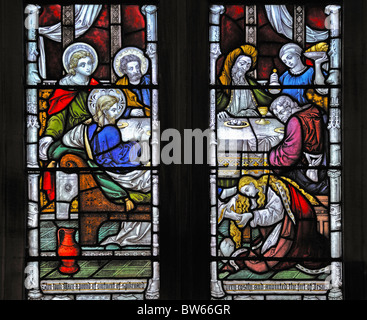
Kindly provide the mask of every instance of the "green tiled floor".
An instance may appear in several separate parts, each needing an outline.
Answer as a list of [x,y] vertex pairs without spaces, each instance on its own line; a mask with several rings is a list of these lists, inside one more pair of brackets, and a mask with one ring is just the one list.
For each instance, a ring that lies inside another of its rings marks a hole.
[[[296,268],[292,268],[288,270],[280,271],[276,272],[272,271],[262,274],[257,275],[248,270],[241,270],[235,273],[231,274],[227,272],[219,272],[223,265],[221,261],[218,264],[218,275],[219,279],[226,280],[309,280],[324,279],[328,276],[326,274],[316,275],[311,275],[304,273]],[[229,220],[225,220],[218,226],[218,247],[220,243],[224,238],[229,237]]]
[[[272,271],[262,274],[255,274],[248,270],[241,270],[235,273],[231,274],[227,272],[219,272],[219,278],[223,280],[317,280],[315,279],[321,280],[326,279],[324,278],[328,276],[326,274],[314,275],[310,275],[300,271],[296,268],[290,268],[292,269],[276,272]],[[217,265],[221,266],[221,262]]]
[[312,275],[306,274],[297,269],[289,269],[291,270],[287,270],[276,273],[272,278],[272,279],[279,280],[309,280],[316,279],[315,275]]
[[73,275],[73,276],[61,274],[58,270],[59,261],[49,261],[40,263],[40,275],[41,279],[79,278],[89,278],[93,279],[104,278],[142,278],[151,277],[152,273],[151,261],[147,260],[119,260],[109,261],[105,260],[103,261],[91,260],[92,261],[82,260],[77,262],[80,267],[80,271]]
[[115,278],[132,277],[151,277],[151,262],[146,260],[132,260],[128,261],[112,261],[107,264],[93,276],[99,278],[111,277]]
[[78,221],[56,221],[58,222],[50,221],[40,221],[40,245],[41,251],[55,251],[57,246],[57,229],[63,227],[68,228],[72,228],[76,230],[75,236],[75,240],[78,241],[78,230],[77,232],[78,225]]
[[[72,228],[76,230],[75,235],[75,239],[77,243],[79,240],[78,221],[56,221],[58,222],[50,221],[42,221],[41,224],[40,241],[40,245],[41,251],[45,252],[50,251],[56,251],[57,245],[57,237],[56,235],[57,229],[61,227]],[[113,222],[107,222],[102,225],[99,230],[98,235],[98,241],[101,242],[109,236],[114,235],[118,233],[120,229],[120,222],[115,221]],[[106,246],[101,246],[83,247],[83,250],[116,250],[120,249],[120,246],[113,244]],[[124,247],[124,249],[137,250],[146,250],[148,247],[127,246],[129,247]]]

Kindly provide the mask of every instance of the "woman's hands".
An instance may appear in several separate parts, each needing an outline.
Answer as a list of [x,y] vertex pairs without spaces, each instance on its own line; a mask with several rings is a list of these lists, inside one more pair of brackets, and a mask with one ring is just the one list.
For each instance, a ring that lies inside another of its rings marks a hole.
[[236,201],[237,201],[236,197],[234,197],[228,202],[226,211],[224,213],[224,217],[232,220],[236,221],[239,227],[241,228],[246,226],[249,221],[253,218],[253,213],[249,212],[241,213],[237,213],[235,212],[236,208]]
[[327,53],[325,51],[325,54],[320,58],[316,60],[315,61],[315,66],[319,65],[320,66],[324,63],[328,61],[329,60],[328,57]]
[[245,212],[247,213],[239,214],[239,218],[240,218],[237,222],[237,223],[240,228],[245,227],[248,223],[253,217],[253,213],[249,212]]

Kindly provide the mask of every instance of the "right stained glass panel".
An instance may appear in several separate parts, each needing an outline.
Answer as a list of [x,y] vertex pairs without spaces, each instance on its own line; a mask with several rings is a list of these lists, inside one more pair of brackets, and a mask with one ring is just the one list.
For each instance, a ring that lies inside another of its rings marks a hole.
[[240,6],[211,2],[209,14],[210,84],[210,128],[213,132],[210,151],[211,253],[211,295],[213,299],[248,300],[272,300],[276,299],[321,300],[343,299],[342,262],[342,120],[342,3],[263,5],[244,1]]

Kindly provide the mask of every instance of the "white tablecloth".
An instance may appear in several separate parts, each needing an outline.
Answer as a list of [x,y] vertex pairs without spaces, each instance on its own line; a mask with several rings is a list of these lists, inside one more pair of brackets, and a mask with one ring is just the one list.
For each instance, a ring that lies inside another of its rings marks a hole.
[[[249,125],[244,128],[234,128],[226,126],[224,122],[232,120],[232,117],[223,121],[217,120],[217,140],[218,144],[217,153],[217,162],[219,169],[219,176],[224,177],[236,177],[240,176],[240,172],[239,167],[242,161],[242,168],[253,168],[267,166],[267,161],[268,151],[273,147],[280,143],[283,138],[284,125],[277,119],[273,117],[265,117],[264,119],[270,122],[267,124],[258,124],[255,122],[261,118],[237,118],[237,120],[246,121]],[[265,170],[254,170],[258,175]]]

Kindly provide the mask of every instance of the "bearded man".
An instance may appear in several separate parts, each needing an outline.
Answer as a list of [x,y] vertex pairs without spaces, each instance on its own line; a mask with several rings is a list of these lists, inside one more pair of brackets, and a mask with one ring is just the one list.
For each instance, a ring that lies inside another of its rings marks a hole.
[[127,108],[123,116],[125,117],[132,116],[150,116],[151,102],[151,89],[144,87],[151,84],[151,79],[150,75],[146,73],[148,69],[149,60],[139,48],[127,47],[118,52],[114,60],[114,70],[121,78],[116,83],[117,85],[128,86],[129,88],[123,88],[127,101]]
[[327,195],[329,186],[326,167],[327,163],[327,147],[328,143],[327,124],[327,115],[324,110],[315,105],[309,104],[299,107],[297,103],[290,96],[282,95],[273,101],[270,107],[270,111],[282,122],[285,124],[285,134],[283,139],[280,144],[276,146],[270,151],[269,158],[270,165],[277,167],[283,167],[278,170],[285,176],[295,181],[308,192],[315,194],[319,194]]
[[[269,106],[272,100],[271,96],[261,89],[257,88],[249,88],[239,89],[225,88],[227,89],[220,90],[217,95],[217,110],[219,119],[230,117],[245,117],[250,116],[258,117],[259,115],[257,108],[259,106]],[[255,68],[258,54],[256,48],[250,45],[244,45],[229,53],[225,61],[221,76],[219,78],[220,84],[224,86],[259,86],[258,82],[249,76],[249,73]]]

